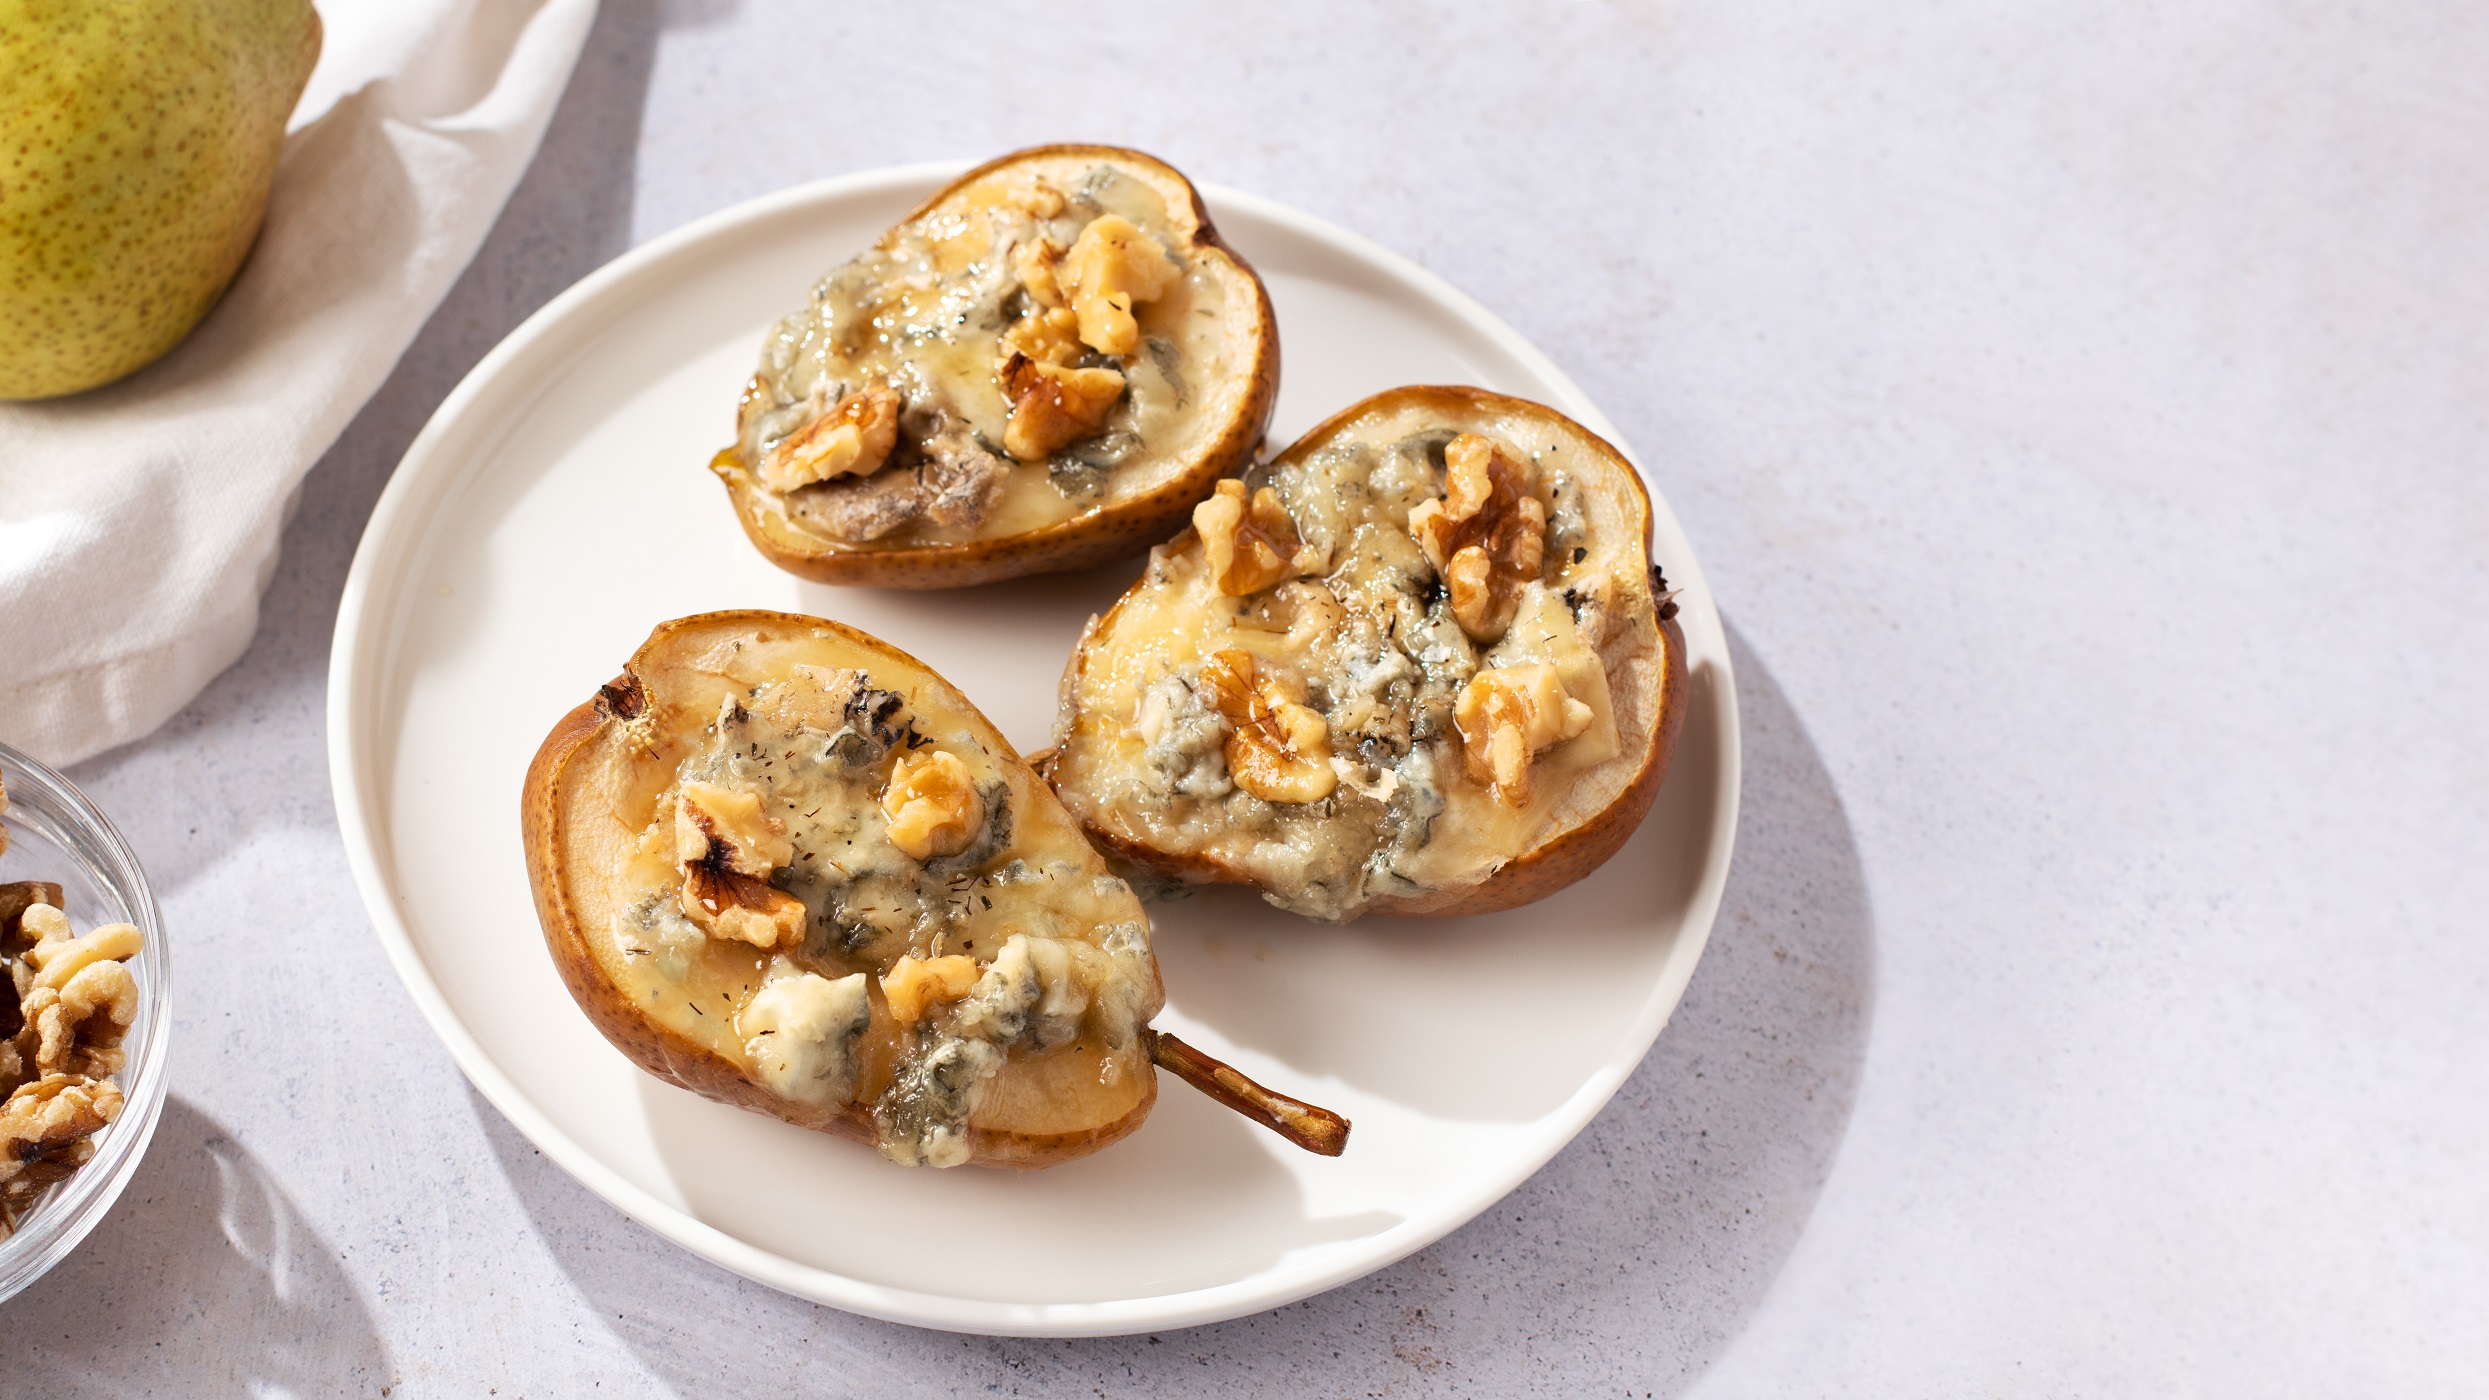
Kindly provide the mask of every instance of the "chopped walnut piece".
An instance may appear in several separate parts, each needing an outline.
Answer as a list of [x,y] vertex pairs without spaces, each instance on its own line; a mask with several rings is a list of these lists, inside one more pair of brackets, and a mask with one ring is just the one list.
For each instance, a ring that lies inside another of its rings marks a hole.
[[[1058,309],[1064,306],[1056,272],[1065,250],[1050,239],[1037,237],[1022,241],[1013,248],[1011,259],[1015,279],[1036,306],[1042,309]],[[1076,327],[1076,317],[1069,323]]]
[[127,922],[99,926],[82,937],[71,937],[67,917],[47,904],[27,909],[22,925],[42,939],[21,957],[15,973],[24,1025],[17,1046],[26,1067],[40,1074],[70,1073],[101,1076],[122,1068],[121,1041],[136,1015],[138,995],[135,980],[122,961],[140,950],[140,932]]
[[769,884],[767,876],[792,861],[794,851],[780,824],[763,813],[759,794],[688,781],[679,791],[674,826],[675,855],[682,872],[677,902],[685,917],[715,939],[742,941],[764,949],[801,943],[809,913],[800,899]]
[[792,861],[794,848],[783,833],[784,825],[762,812],[760,794],[687,781],[679,792],[675,829],[678,862],[684,865],[708,863],[748,876],[763,878]]
[[1191,519],[1203,542],[1206,562],[1220,591],[1228,596],[1248,596],[1298,574],[1309,564],[1296,527],[1273,489],[1265,485],[1247,499],[1243,481],[1230,477],[1217,482],[1216,494],[1196,505]]
[[62,907],[63,888],[55,882],[20,881],[0,884],[0,958],[10,957],[35,943],[37,935],[21,931],[21,919],[35,905],[45,905],[56,910]]
[[1329,762],[1328,726],[1322,715],[1302,703],[1302,695],[1274,675],[1259,675],[1253,656],[1240,650],[1221,650],[1210,657],[1202,672],[1215,707],[1232,729],[1223,749],[1230,775],[1238,787],[1269,802],[1309,803],[1329,796],[1339,781]]
[[921,519],[957,529],[975,529],[1008,484],[1010,465],[984,450],[964,423],[949,419],[916,441],[922,457],[913,469],[898,468],[819,484],[787,498],[788,515],[810,530],[842,542],[860,543],[882,538]]
[[30,949],[45,942],[69,942],[75,939],[68,918],[60,906],[46,902],[27,906],[19,916],[20,935]]
[[1001,337],[1001,345],[1008,353],[1022,356],[1042,367],[1061,368],[1078,359],[1082,352],[1076,329],[1076,316],[1066,308],[1057,307],[1052,309],[1037,309],[1019,319]]
[[1538,576],[1543,562],[1547,519],[1544,505],[1532,494],[1531,469],[1490,439],[1474,434],[1461,434],[1444,449],[1449,469],[1445,497],[1420,504],[1409,516],[1408,528],[1444,580],[1455,619],[1471,640],[1488,645],[1500,639],[1512,621],[1520,585]]
[[40,1191],[65,1177],[93,1156],[92,1136],[119,1117],[125,1102],[119,1088],[111,1082],[77,1074],[51,1074],[16,1089],[0,1107],[0,1236],[9,1233]]
[[101,926],[78,938],[61,910],[59,886],[33,881],[0,886],[1,956],[10,974],[0,993],[9,1010],[11,1039],[0,1042],[0,1146],[0,1236],[8,1235],[44,1191],[93,1157],[92,1135],[120,1114],[122,1091],[103,1077],[119,1071],[125,1062],[121,1044],[138,1011],[138,986],[123,961],[140,951],[139,930],[125,922]]
[[982,971],[973,957],[955,955],[922,960],[904,954],[893,965],[890,971],[879,980],[894,1020],[911,1025],[922,1019],[936,1001],[953,1001],[965,996],[976,983]]
[[874,385],[849,395],[770,448],[756,472],[763,486],[781,495],[811,484],[844,476],[869,476],[884,466],[896,444],[900,403],[897,394],[888,385]]
[[955,754],[939,749],[929,749],[902,755],[895,765],[881,800],[891,842],[917,861],[956,854],[968,847],[986,820],[985,804],[975,791],[969,767]]
[[808,910],[799,898],[760,879],[706,863],[685,866],[677,903],[686,918],[714,939],[746,942],[762,950],[801,944],[808,922]]
[[1107,214],[1093,220],[1084,228],[1056,270],[1056,280],[1078,318],[1080,340],[1105,354],[1130,355],[1141,341],[1133,309],[1162,295],[1178,279],[1179,271],[1164,245],[1122,216]]
[[122,1092],[112,1082],[76,1074],[54,1073],[18,1088],[0,1106],[0,1181],[8,1181],[28,1163],[97,1132],[118,1117],[124,1102]]
[[1006,363],[1001,376],[1005,392],[1012,405],[1005,429],[1004,447],[1016,459],[1028,462],[1042,461],[1064,446],[1097,432],[1126,387],[1123,374],[1108,368],[1066,368],[1041,364],[1017,352]]
[[1479,671],[1456,700],[1454,722],[1461,734],[1466,768],[1472,780],[1490,785],[1497,801],[1511,808],[1525,806],[1531,798],[1531,765],[1537,753],[1583,734],[1595,719],[1592,707],[1568,696],[1554,665],[1532,664]]

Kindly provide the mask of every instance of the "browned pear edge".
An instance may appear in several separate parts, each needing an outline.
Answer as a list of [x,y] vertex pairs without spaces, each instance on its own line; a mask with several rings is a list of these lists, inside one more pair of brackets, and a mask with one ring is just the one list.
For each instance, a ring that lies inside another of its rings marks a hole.
[[[1670,595],[1655,598],[1657,633],[1666,654],[1657,722],[1635,778],[1606,808],[1552,839],[1501,864],[1487,879],[1468,886],[1374,900],[1356,914],[1455,916],[1492,913],[1535,902],[1585,878],[1614,855],[1638,827],[1656,800],[1689,703],[1684,639]],[[1438,404],[1450,409],[1519,412],[1551,420],[1582,444],[1610,458],[1630,485],[1640,509],[1645,560],[1650,557],[1653,525],[1648,489],[1627,458],[1604,438],[1556,410],[1535,402],[1465,386],[1407,386],[1381,392],[1341,410],[1305,432],[1273,461],[1289,461],[1313,449],[1351,420],[1366,414],[1393,411],[1409,403]],[[1255,883],[1244,871],[1209,857],[1175,855],[1110,834],[1080,818],[1092,843],[1126,865],[1188,883]],[[1105,632],[1114,610],[1091,622],[1068,664],[1062,688],[1068,698],[1086,665],[1089,637]],[[1053,750],[1037,766],[1051,780]]]
[[898,223],[903,225],[920,217],[963,186],[1016,163],[1033,159],[1089,155],[1151,170],[1190,197],[1191,252],[1223,259],[1239,271],[1256,296],[1258,330],[1249,388],[1229,423],[1194,465],[1148,493],[1039,528],[993,539],[884,548],[841,546],[823,539],[812,549],[802,542],[816,538],[787,526],[771,528],[775,510],[732,446],[717,454],[709,465],[725,485],[747,537],[772,563],[801,577],[824,584],[919,589],[966,587],[1039,573],[1077,571],[1146,551],[1187,519],[1193,506],[1213,492],[1215,481],[1248,465],[1264,439],[1279,388],[1281,343],[1267,288],[1248,262],[1222,240],[1193,184],[1171,166],[1140,151],[1103,145],[1059,144],[1025,149],[982,164],[938,191]]
[[[739,610],[695,615],[658,625],[614,681],[556,723],[529,765],[522,796],[522,828],[530,885],[548,950],[574,1000],[606,1040],[649,1074],[705,1097],[873,1146],[876,1139],[868,1105],[852,1104],[830,1113],[791,1103],[748,1081],[731,1062],[648,1019],[609,979],[590,952],[562,873],[558,796],[595,738],[639,713],[647,698],[635,671],[648,651],[678,629],[768,624],[827,629],[930,676],[932,668],[879,639],[833,621],[777,611]],[[1126,1115],[1105,1124],[1069,1133],[1040,1135],[971,1129],[972,1160],[979,1165],[1025,1168],[1046,1167],[1102,1148],[1138,1129],[1156,1101],[1156,1075],[1148,1075],[1140,1100]],[[970,711],[996,739],[1001,734],[970,704]],[[1004,739],[999,752],[1013,763],[1021,761]]]

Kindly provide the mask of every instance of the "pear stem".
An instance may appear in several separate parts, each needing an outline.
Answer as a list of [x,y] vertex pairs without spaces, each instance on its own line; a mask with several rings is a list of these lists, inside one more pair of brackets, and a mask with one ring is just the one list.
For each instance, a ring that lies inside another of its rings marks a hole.
[[1352,1125],[1338,1113],[1274,1092],[1171,1034],[1147,1030],[1154,1062],[1230,1109],[1271,1130],[1302,1149],[1330,1158],[1342,1155]]

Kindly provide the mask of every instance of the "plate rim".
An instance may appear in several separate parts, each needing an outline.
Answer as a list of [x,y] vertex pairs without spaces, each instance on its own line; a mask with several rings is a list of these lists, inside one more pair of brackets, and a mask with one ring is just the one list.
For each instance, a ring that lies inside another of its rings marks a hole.
[[[1045,1337],[1124,1335],[1204,1325],[1278,1308],[1380,1270],[1460,1229],[1520,1186],[1580,1135],[1640,1063],[1676,1009],[1714,929],[1733,857],[1742,792],[1742,735],[1726,633],[1690,542],[1657,487],[1649,484],[1656,512],[1684,546],[1671,562],[1693,607],[1722,642],[1705,700],[1717,709],[1719,788],[1707,835],[1715,846],[1685,912],[1679,940],[1615,1054],[1544,1120],[1541,1140],[1514,1167],[1434,1217],[1405,1220],[1361,1250],[1327,1251],[1322,1266],[1270,1270],[1256,1277],[1139,1298],[1038,1304],[962,1298],[875,1283],[804,1264],[741,1239],[640,1188],[554,1124],[483,1048],[449,1004],[400,917],[382,846],[389,822],[377,809],[385,784],[366,766],[370,745],[360,721],[389,695],[384,645],[401,611],[391,564],[424,537],[425,510],[466,475],[443,457],[443,444],[503,376],[520,367],[579,319],[626,308],[639,283],[680,253],[808,207],[934,186],[974,166],[975,161],[945,160],[870,169],[806,182],[729,206],[634,247],[586,275],[522,321],[459,381],[406,449],[366,523],[339,601],[325,706],[332,795],[351,874],[391,967],[468,1082],[557,1165],[617,1210],[675,1244],[752,1281],[815,1302],[881,1320],[956,1332]],[[1267,198],[1213,183],[1196,182],[1208,206],[1264,219],[1401,281],[1573,399],[1566,409],[1643,468],[1614,425],[1551,359],[1468,294],[1408,258],[1328,221]]]

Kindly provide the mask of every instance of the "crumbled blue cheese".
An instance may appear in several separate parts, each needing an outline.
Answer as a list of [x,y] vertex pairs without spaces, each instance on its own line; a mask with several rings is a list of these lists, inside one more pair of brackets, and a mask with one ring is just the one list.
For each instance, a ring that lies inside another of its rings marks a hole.
[[1224,798],[1232,788],[1222,749],[1229,728],[1223,718],[1205,702],[1196,688],[1179,677],[1166,676],[1145,690],[1136,708],[1135,728],[1146,744],[1145,759],[1150,777],[1160,792],[1205,800]]
[[706,945],[707,935],[683,916],[671,890],[650,893],[614,914],[613,941],[627,958],[647,959],[652,972],[668,981],[679,983],[688,975],[691,956]]
[[[707,814],[733,808],[746,828],[767,819],[768,842],[748,832],[743,845],[772,852],[769,882],[806,905],[808,936],[774,957],[730,1029],[755,1083],[792,1102],[830,1107],[855,1101],[860,1077],[858,1044],[874,1020],[869,985],[902,958],[973,957],[983,966],[967,995],[904,1028],[889,1080],[870,1105],[881,1149],[895,1161],[948,1167],[973,1157],[972,1120],[987,1086],[1015,1054],[1055,1051],[1088,1035],[1109,1050],[1127,1049],[1157,1007],[1157,980],[1143,922],[1116,923],[1132,907],[1130,891],[1098,866],[1067,826],[1059,828],[1072,850],[1044,847],[1014,855],[1018,805],[1001,759],[928,699],[929,710],[853,671],[798,666],[788,678],[736,689],[679,769],[678,787],[707,793]],[[890,840],[883,791],[902,754],[950,753],[968,767],[985,814],[968,846],[953,856],[916,859]],[[615,919],[618,945],[679,983],[707,940],[662,891],[639,900]]]
[[861,972],[833,980],[803,969],[784,956],[773,958],[766,981],[735,1020],[755,1073],[765,1087],[791,1101],[817,1105],[845,1103],[854,1097],[857,1074],[855,1043],[871,1022],[868,980]]
[[[1450,428],[1341,439],[1245,474],[1247,491],[1274,490],[1305,548],[1327,557],[1327,567],[1242,597],[1227,594],[1202,548],[1181,544],[1154,552],[1148,576],[1084,644],[1079,701],[1065,710],[1058,789],[1086,818],[1169,853],[1200,855],[1249,877],[1274,904],[1319,918],[1347,918],[1375,900],[1473,884],[1531,841],[1575,776],[1619,754],[1602,648],[1630,604],[1640,577],[1591,560],[1582,486],[1547,449],[1532,453],[1549,525],[1542,571],[1513,590],[1514,617],[1491,645],[1473,639],[1456,613],[1453,592],[1410,529],[1410,515],[1445,491]],[[1532,755],[1556,797],[1526,807],[1503,802],[1471,772],[1458,699],[1484,669],[1543,664],[1556,668],[1568,698],[1594,711],[1593,723]],[[1307,799],[1235,786],[1227,773],[1240,744],[1202,681],[1214,657],[1235,650],[1278,677],[1322,720],[1320,758],[1334,782]],[[1084,711],[1102,715],[1125,704],[1120,733],[1101,733]]]

